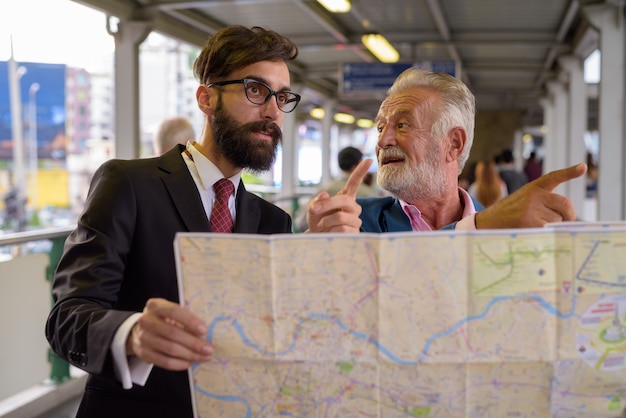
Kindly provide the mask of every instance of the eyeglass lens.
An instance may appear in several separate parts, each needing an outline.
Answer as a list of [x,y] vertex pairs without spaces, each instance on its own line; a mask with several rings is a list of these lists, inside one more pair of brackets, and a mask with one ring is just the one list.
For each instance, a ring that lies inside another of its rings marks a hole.
[[276,96],[278,107],[285,112],[289,112],[294,109],[298,102],[297,96],[291,92],[274,92],[267,86],[262,83],[251,80],[247,80],[245,84],[245,92],[248,100],[255,104],[260,105],[267,103],[270,99],[272,95]]

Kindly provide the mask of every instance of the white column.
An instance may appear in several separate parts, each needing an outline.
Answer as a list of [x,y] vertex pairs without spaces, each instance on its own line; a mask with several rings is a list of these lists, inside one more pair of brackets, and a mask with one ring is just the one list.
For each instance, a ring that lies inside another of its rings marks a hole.
[[130,159],[140,157],[140,125],[139,92],[139,46],[146,38],[151,30],[151,23],[142,21],[126,21],[119,21],[118,30],[114,35],[115,43],[115,154],[117,158]]
[[323,108],[324,110],[324,117],[322,120],[322,172],[321,185],[331,180],[330,166],[331,154],[331,139],[334,135],[333,130],[334,119],[333,118],[335,111],[336,101],[329,99],[325,101]]
[[601,74],[599,97],[599,130],[600,140],[598,164],[598,217],[599,221],[626,220],[626,103],[626,93],[625,44],[626,34],[623,9],[609,4],[599,4],[582,7],[584,12],[591,23],[600,33],[601,69]]
[[[285,185],[283,182],[282,195],[296,196],[298,193],[299,179],[298,181],[299,163],[299,151],[301,142],[298,129],[301,122],[297,117],[297,108],[292,113],[286,113],[282,129],[283,135],[283,160],[287,155],[291,155],[291,161],[289,166],[285,166],[285,161],[283,161],[283,168],[282,177],[283,181],[287,175],[291,180],[289,189],[285,189]],[[301,91],[303,87],[300,83],[290,85],[293,91]],[[287,153],[289,150],[285,148],[288,141],[291,151]]]
[[543,140],[544,155],[543,158],[543,173],[546,173],[556,168],[556,164],[551,160],[556,153],[554,142],[553,133],[551,127],[555,125],[554,118],[554,102],[550,93],[548,92],[545,96],[540,99],[540,103],[543,109],[543,123],[547,128],[544,133]]
[[297,148],[296,139],[298,135],[297,128],[296,111],[285,115],[282,127],[283,138],[282,145],[282,165],[281,182],[282,186],[277,196],[279,199],[295,195],[295,181],[296,177],[295,168],[298,165],[294,162],[297,158]]
[[[548,90],[552,96],[553,108],[553,112],[552,125],[548,127],[550,134],[550,140],[553,142],[549,150],[551,153],[549,159],[551,166],[543,170],[546,172],[566,167],[567,165],[566,151],[568,144],[567,138],[568,134],[568,127],[566,122],[567,118],[567,112],[568,94],[561,82],[556,80],[552,80],[547,83]],[[565,186],[562,183],[554,191],[560,194],[566,194]]]
[[[586,85],[584,80],[583,65],[582,59],[576,56],[563,56],[558,58],[560,66],[568,73],[569,85],[569,99],[567,105],[567,116],[568,134],[566,139],[567,145],[565,150],[566,166],[570,166],[582,162],[586,161],[586,150],[584,140],[584,136],[587,126],[587,104]],[[581,220],[584,212],[586,191],[586,180],[584,176],[577,179],[572,180],[564,184],[565,194],[571,201],[578,216]]]

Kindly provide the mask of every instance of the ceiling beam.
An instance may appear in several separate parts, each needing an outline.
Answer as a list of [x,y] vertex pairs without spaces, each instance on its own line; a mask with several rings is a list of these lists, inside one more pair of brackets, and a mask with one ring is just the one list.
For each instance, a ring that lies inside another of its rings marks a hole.
[[[559,44],[563,42],[572,25],[579,13],[579,0],[571,0],[567,9],[559,26],[555,40]],[[556,48],[551,48],[546,55],[543,65],[546,71],[550,70],[559,55],[563,53],[563,51]],[[542,88],[547,79],[544,78],[545,73],[540,73],[540,74],[535,82],[535,88]]]
[[427,3],[432,16],[438,29],[441,39],[446,42],[445,46],[452,60],[454,60],[461,69],[461,78],[468,87],[471,88],[471,83],[468,76],[463,71],[464,64],[455,46],[449,43],[451,40],[451,36],[449,26],[444,17],[438,0],[427,0]]

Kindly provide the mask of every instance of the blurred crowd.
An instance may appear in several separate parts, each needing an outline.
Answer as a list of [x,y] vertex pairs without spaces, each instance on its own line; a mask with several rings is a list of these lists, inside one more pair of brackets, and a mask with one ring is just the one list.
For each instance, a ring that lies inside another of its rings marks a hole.
[[[472,163],[468,163],[459,177],[459,186],[467,190],[470,195],[485,207],[491,206],[492,204],[518,189],[525,184],[538,178],[543,174],[543,162],[534,151],[530,153],[528,158],[524,162],[521,170],[518,169],[513,151],[505,148],[492,159],[488,160],[482,160]],[[586,197],[591,199],[597,196],[597,183],[598,169],[597,164],[591,153],[588,153],[586,162],[588,167],[586,182]]]

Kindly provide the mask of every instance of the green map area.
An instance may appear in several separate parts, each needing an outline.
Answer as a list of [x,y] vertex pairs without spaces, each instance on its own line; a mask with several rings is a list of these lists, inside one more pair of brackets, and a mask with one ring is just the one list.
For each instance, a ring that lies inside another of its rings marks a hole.
[[214,360],[190,368],[196,417],[594,417],[617,417],[626,404],[626,228],[577,227],[479,232],[457,232],[373,234],[306,234],[266,236],[229,234],[179,234],[175,242],[181,302],[210,326],[206,337],[215,347]]

